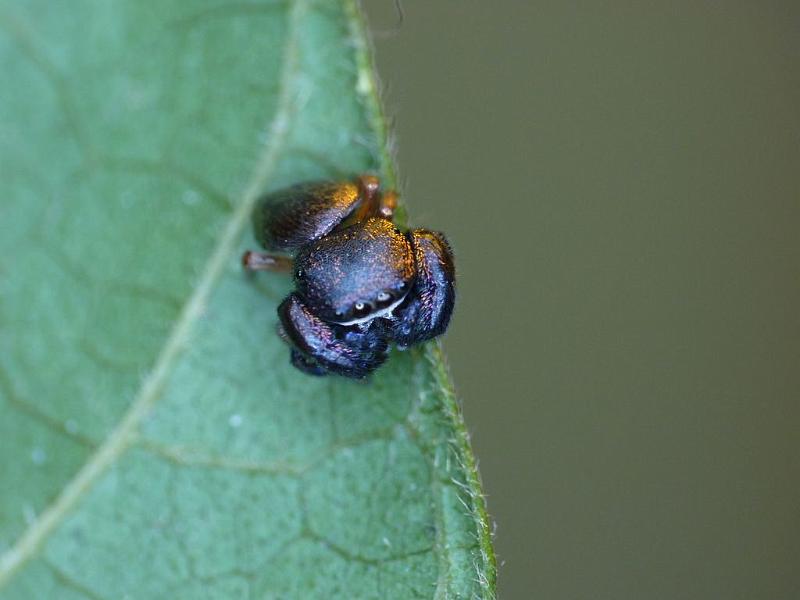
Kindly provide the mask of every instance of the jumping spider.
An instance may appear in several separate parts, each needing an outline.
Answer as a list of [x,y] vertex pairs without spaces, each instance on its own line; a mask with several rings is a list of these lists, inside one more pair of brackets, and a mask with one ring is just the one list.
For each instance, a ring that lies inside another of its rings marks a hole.
[[247,251],[241,260],[247,270],[293,271],[295,290],[279,305],[280,335],[291,345],[291,363],[303,372],[314,375],[333,373],[354,378],[363,378],[386,361],[389,342],[404,347],[434,338],[446,330],[453,309],[455,296],[455,275],[452,252],[442,233],[421,229],[403,231],[392,223],[397,195],[393,192],[381,193],[378,178],[365,175],[352,182],[316,182],[304,183],[267,195],[258,202],[253,219],[256,239],[270,254]]

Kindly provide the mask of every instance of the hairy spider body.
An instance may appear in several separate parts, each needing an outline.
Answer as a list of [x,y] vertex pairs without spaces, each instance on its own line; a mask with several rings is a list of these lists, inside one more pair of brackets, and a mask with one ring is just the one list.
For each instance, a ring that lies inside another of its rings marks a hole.
[[449,322],[455,300],[455,274],[452,252],[443,234],[423,229],[401,230],[391,222],[397,196],[392,192],[381,194],[377,178],[363,175],[354,182],[318,182],[304,183],[264,196],[257,205],[253,219],[256,239],[267,251],[287,253],[292,256],[246,252],[243,258],[244,267],[253,270],[292,270],[296,289],[277,307],[282,336],[291,346],[290,358],[293,365],[303,372],[314,375],[333,373],[354,378],[363,378],[385,362],[390,341],[402,347],[426,341],[443,333]]

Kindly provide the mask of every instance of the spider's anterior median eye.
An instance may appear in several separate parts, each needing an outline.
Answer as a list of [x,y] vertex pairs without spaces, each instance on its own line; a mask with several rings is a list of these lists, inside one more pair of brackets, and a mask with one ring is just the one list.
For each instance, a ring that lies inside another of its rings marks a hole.
[[392,295],[388,292],[384,291],[379,292],[376,297],[376,302],[379,307],[384,307],[391,303],[392,299]]
[[353,309],[355,316],[360,317],[367,316],[371,311],[371,306],[364,302],[355,302]]

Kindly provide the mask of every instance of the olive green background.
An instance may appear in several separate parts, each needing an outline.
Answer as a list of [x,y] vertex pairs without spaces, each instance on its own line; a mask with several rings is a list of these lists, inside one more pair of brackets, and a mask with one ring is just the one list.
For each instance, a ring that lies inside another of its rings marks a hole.
[[[644,598],[800,598],[800,149],[800,4],[793,2],[562,3],[407,0],[403,26],[375,40],[389,112],[396,120],[397,152],[412,223],[446,230],[457,252],[460,297],[446,346],[481,468],[496,533],[501,599]],[[374,30],[392,30],[397,18],[392,0],[366,1]]]

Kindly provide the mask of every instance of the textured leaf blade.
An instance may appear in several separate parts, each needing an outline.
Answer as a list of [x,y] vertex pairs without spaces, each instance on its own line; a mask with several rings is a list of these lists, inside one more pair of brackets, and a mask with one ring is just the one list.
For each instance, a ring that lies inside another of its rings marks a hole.
[[286,349],[274,335],[276,304],[289,288],[286,279],[243,277],[237,262],[242,249],[253,246],[248,217],[258,194],[295,181],[374,170],[393,181],[359,17],[353,4],[298,2],[229,3],[191,2],[148,6],[134,2],[76,2],[63,9],[20,2],[1,5],[0,60],[11,84],[1,90],[3,167],[0,314],[0,444],[4,467],[0,473],[0,597],[131,598],[486,597],[492,594],[494,571],[477,479],[464,431],[437,349],[395,354],[370,384],[303,377],[288,365]]

